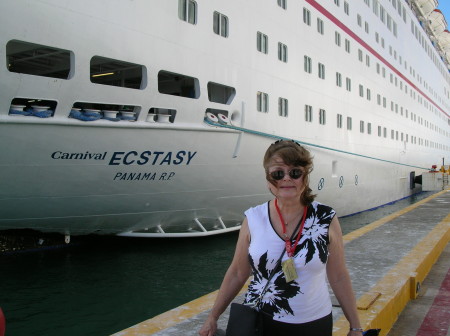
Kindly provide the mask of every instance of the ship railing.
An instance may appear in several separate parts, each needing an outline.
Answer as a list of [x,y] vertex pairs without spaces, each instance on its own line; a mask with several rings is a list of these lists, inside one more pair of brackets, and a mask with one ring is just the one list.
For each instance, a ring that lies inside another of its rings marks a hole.
[[200,237],[216,235],[236,231],[241,228],[240,221],[232,221],[226,224],[221,217],[216,218],[194,218],[192,222],[193,225],[177,225],[177,226],[168,224],[166,227],[160,224],[152,228],[126,231],[118,234],[118,236],[129,237],[154,238],[169,238],[192,237]]

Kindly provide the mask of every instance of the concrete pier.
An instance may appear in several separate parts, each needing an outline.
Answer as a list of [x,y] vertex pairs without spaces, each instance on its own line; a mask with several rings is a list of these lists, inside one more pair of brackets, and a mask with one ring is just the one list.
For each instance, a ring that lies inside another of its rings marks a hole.
[[[418,335],[449,336],[450,306],[448,301],[450,297],[450,277],[448,257],[443,261],[439,258],[442,253],[449,255],[450,227],[450,190],[447,189],[344,236],[346,258],[356,297],[361,321],[364,328],[381,328],[381,335],[397,336],[406,335]],[[196,336],[214,301],[217,292],[213,292],[198,299],[117,333],[112,336]],[[349,327],[339,307],[334,307],[333,312],[334,325],[333,336],[346,336]],[[425,279],[438,259],[441,270],[441,277],[431,277],[427,283]],[[409,315],[414,315],[414,330],[401,331],[412,324],[406,322],[406,326],[399,325],[404,321],[408,321]],[[219,328],[226,329],[228,310],[219,319]],[[426,299],[433,302],[428,305],[428,310],[418,303]],[[235,301],[242,302],[245,287]],[[333,296],[333,305],[339,305]]]

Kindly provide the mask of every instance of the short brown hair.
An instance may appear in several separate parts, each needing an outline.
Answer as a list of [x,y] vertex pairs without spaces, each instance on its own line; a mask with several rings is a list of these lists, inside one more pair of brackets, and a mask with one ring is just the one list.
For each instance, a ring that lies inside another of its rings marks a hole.
[[279,140],[269,146],[264,156],[263,164],[266,174],[266,180],[275,186],[276,181],[272,179],[268,171],[268,167],[270,162],[275,155],[280,157],[286,165],[289,165],[299,167],[303,167],[304,171],[303,179],[305,186],[305,188],[300,197],[302,204],[307,205],[311,204],[317,195],[312,194],[312,191],[309,186],[309,176],[313,169],[313,160],[311,153],[304,147],[292,140]]

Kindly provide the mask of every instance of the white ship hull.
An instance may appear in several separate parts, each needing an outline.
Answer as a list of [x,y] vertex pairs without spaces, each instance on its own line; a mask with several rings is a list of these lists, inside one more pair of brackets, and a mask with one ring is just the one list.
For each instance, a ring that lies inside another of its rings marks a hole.
[[[392,63],[397,77],[410,91],[406,94],[375,71],[377,44],[363,52],[371,57],[371,67],[359,62],[355,51],[365,45],[342,32],[352,43],[352,57],[345,51],[328,52],[335,44],[318,40],[333,37],[339,21],[355,32],[358,27],[327,1],[300,1],[295,11],[280,9],[275,1],[265,1],[260,9],[257,1],[235,2],[197,1],[198,17],[195,25],[179,20],[179,1],[45,1],[7,0],[0,3],[0,45],[6,46],[11,41],[26,42],[70,51],[70,71],[65,79],[22,73],[3,66],[0,70],[0,229],[25,228],[69,234],[113,234],[151,236],[175,236],[216,234],[238,229],[245,209],[270,199],[261,160],[268,145],[277,138],[288,138],[303,142],[313,152],[315,165],[310,184],[320,201],[331,205],[343,216],[375,207],[420,192],[420,185],[411,185],[412,173],[419,175],[435,164],[440,166],[443,158],[450,161],[449,77],[424,56],[416,56],[407,51],[412,45],[419,48],[413,39],[402,47],[395,38],[386,33],[382,35],[421,77],[412,78],[402,65]],[[142,65],[143,72],[140,87],[132,88],[92,83],[92,58],[96,56]],[[117,111],[120,106],[132,106],[137,120],[113,122],[109,120],[81,121],[68,115],[78,105],[82,108],[101,106]],[[193,96],[162,93],[161,70],[198,79],[192,86]],[[34,99],[51,103],[52,115],[48,118],[11,113],[12,105]],[[326,23],[327,35],[318,37],[314,27],[304,26],[299,14],[304,6]],[[213,34],[212,15],[215,10],[226,13],[230,21],[229,38]],[[305,74],[303,60],[305,53],[327,66],[327,79],[319,79],[316,74]],[[209,83],[219,83],[236,91],[228,101],[211,101]],[[268,55],[255,51],[255,35],[260,29],[272,36]],[[334,76],[338,70],[353,80],[353,92],[336,86]],[[269,112],[257,112],[257,91],[270,92]],[[212,124],[205,119],[207,111],[224,113],[230,121],[228,125]],[[289,46],[288,63],[277,60],[276,43],[279,39]],[[281,117],[278,112],[278,97],[289,99],[289,114]],[[154,110],[175,111],[170,120],[153,119]],[[314,106],[313,122],[305,122],[304,104]],[[323,125],[316,122],[319,108],[327,111],[327,121]],[[351,10],[369,16],[371,12],[362,2]],[[360,131],[360,119],[372,125],[371,135]],[[399,19],[398,34],[409,34],[409,26]],[[377,103],[377,93],[387,98],[388,108],[382,108]],[[336,114],[344,115],[344,128],[336,128]],[[8,64],[11,51],[0,53],[2,64]],[[346,130],[346,117],[353,118],[353,130]],[[387,129],[387,137],[377,135],[378,125]],[[402,108],[401,112],[390,111],[390,101]],[[364,98],[358,96],[358,84],[364,84]],[[374,22],[371,29],[383,31],[382,23]],[[377,56],[388,59],[387,50],[378,50]],[[414,112],[421,123],[403,115]],[[365,95],[370,86],[372,94],[370,102]],[[409,17],[413,11],[406,6]],[[318,9],[318,3],[328,11]]]

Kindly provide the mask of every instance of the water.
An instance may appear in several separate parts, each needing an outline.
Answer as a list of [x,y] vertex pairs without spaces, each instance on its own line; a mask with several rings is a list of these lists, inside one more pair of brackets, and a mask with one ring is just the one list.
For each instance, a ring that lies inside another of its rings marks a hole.
[[[7,320],[6,336],[39,335],[51,336],[110,335],[217,289],[233,256],[238,233],[201,238],[166,240],[152,239],[98,238],[88,240],[79,245],[61,249],[0,256],[0,303]],[[432,194],[422,193],[410,198],[370,211],[340,219],[344,234],[370,223]]]

